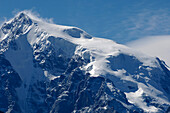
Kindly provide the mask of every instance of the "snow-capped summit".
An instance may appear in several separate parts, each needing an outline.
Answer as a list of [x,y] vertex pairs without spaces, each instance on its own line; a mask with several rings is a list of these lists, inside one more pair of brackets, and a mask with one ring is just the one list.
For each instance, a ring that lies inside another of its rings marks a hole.
[[4,23],[0,29],[0,92],[0,111],[16,113],[49,113],[70,113],[103,112],[103,113],[116,112],[166,112],[170,111],[170,73],[163,61],[157,58],[147,56],[123,45],[118,44],[111,40],[93,37],[81,29],[75,27],[56,25],[45,21],[27,12],[21,12],[8,22]]

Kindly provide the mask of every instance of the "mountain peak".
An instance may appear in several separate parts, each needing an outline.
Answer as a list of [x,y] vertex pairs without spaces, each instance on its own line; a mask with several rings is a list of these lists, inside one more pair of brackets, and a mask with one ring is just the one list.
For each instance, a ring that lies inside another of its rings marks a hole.
[[44,113],[49,112],[66,113],[105,112],[161,112],[165,112],[168,108],[170,104],[170,95],[169,97],[170,89],[170,72],[159,59],[147,56],[123,45],[118,44],[111,40],[93,37],[89,35],[84,31],[76,27],[65,26],[57,25],[45,22],[40,19],[37,19],[27,13],[21,12],[8,22],[3,25],[0,31],[0,89],[2,93],[0,93],[0,111],[6,112],[29,113],[40,112]]
[[[59,35],[59,37],[63,37],[64,39],[65,35],[69,36],[73,38],[79,38],[92,39],[92,36],[91,36],[83,30],[79,28],[71,26],[67,26],[57,25],[49,23],[43,19],[38,17],[31,13],[29,12],[23,11],[19,13],[14,17],[14,18],[7,22],[3,24],[1,29],[4,34],[6,34],[10,32],[15,35],[17,35],[20,33],[26,33],[24,32],[28,31],[29,26],[33,25],[36,26],[37,29],[42,30],[44,30],[41,32],[45,32],[49,34],[54,34],[56,32],[61,32],[56,34],[64,34],[61,36]],[[17,33],[15,34],[16,30],[17,31]],[[18,32],[17,29],[19,30]],[[45,26],[47,27],[44,27]]]
[[24,12],[20,12],[18,15],[19,19],[22,18],[23,18],[27,17],[28,19],[28,15]]
[[10,32],[14,33],[14,35],[18,35],[20,33],[24,33],[27,29],[32,23],[32,20],[24,13],[22,12],[20,13],[15,17],[11,20],[3,24],[1,29],[4,34],[6,34]]

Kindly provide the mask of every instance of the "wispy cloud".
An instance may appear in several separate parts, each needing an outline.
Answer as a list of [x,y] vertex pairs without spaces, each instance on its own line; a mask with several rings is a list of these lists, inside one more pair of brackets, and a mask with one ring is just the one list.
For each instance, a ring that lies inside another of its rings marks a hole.
[[[133,18],[129,19],[129,23],[131,21],[133,25],[130,29],[129,27],[129,30],[138,30],[142,28],[143,28],[143,31],[153,31],[158,29],[162,31],[170,31],[170,29],[168,27],[170,24],[169,20],[170,18],[170,13],[169,15],[168,11],[164,10],[155,10],[157,11],[149,10],[144,10],[144,11],[136,15],[136,18]],[[164,29],[159,29],[162,27],[164,27]]]
[[149,10],[143,10],[140,12],[130,17],[126,20],[121,23],[125,25],[125,31],[126,31],[129,38],[132,37],[140,38],[146,36],[163,35],[170,35],[170,26],[170,15],[169,11],[165,9],[163,10],[151,10],[147,9]]
[[166,35],[168,36],[157,36],[147,37],[137,40],[127,43],[127,46],[131,47],[140,51],[151,56],[159,57],[160,59],[164,60],[167,65],[170,66],[170,35]]

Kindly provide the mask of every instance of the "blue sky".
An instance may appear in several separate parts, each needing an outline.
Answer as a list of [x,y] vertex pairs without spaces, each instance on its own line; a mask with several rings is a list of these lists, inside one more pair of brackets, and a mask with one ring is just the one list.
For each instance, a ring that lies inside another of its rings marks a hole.
[[0,0],[0,23],[6,18],[8,19],[13,17],[16,12],[24,10],[28,10],[32,9],[34,11],[38,13],[44,18],[53,18],[54,23],[63,25],[67,25],[76,26],[86,31],[93,36],[106,38],[111,39],[119,43],[123,43],[124,44],[130,41],[138,39],[144,37],[149,36],[166,35],[170,35],[170,0],[47,0]]

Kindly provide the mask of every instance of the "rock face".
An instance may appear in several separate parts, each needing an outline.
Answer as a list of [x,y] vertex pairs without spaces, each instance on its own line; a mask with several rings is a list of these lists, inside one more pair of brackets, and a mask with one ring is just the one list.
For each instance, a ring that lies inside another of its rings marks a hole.
[[3,24],[0,30],[0,107],[0,111],[11,113],[88,113],[110,113],[117,112],[124,113],[128,112],[132,113],[155,112],[168,112],[170,107],[170,72],[166,67],[165,63],[158,58],[149,57],[122,45],[116,43],[110,40],[92,37],[84,31],[78,28],[74,27],[61,26],[48,23],[36,18],[32,15],[23,13],[19,13],[15,18]]

